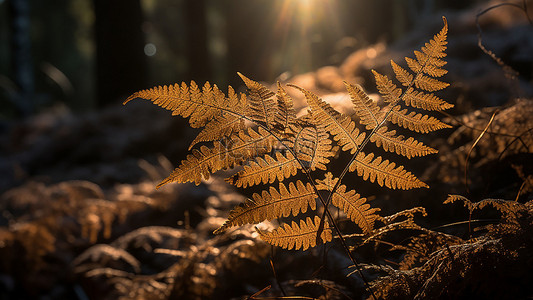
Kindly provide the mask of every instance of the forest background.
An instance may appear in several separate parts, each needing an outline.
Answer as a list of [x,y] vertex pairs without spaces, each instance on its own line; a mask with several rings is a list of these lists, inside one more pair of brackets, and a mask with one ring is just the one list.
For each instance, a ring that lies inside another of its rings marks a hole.
[[458,9],[474,5],[484,1],[390,1],[386,0],[372,1],[255,0],[200,0],[196,1],[154,0],[127,0],[111,1],[69,0],[43,1],[21,0],[15,1],[1,0],[0,6],[0,117],[10,118],[34,112],[51,105],[62,104],[75,111],[96,109],[121,100],[136,90],[154,85],[193,80],[198,82],[211,81],[222,87],[229,85],[241,86],[236,71],[260,81],[269,81],[311,71],[326,65],[338,65],[352,52],[378,42],[392,43],[435,12],[444,9]]
[[[194,299],[246,297],[260,291],[272,296],[283,295],[282,286],[294,288],[290,295],[319,295],[336,292],[328,288],[315,293],[299,290],[299,280],[315,279],[316,272],[355,299],[368,292],[356,276],[347,276],[349,262],[332,246],[328,262],[297,252],[277,252],[259,241],[250,228],[215,237],[211,232],[223,223],[229,210],[256,190],[235,191],[216,176],[198,186],[170,184],[156,191],[155,187],[187,154],[187,146],[197,133],[183,120],[145,101],[134,101],[123,107],[122,101],[136,91],[158,85],[207,80],[225,91],[230,84],[240,93],[246,91],[237,71],[268,86],[278,81],[298,85],[320,96],[341,112],[350,111],[342,80],[359,84],[370,94],[377,95],[371,69],[390,75],[390,59],[400,62],[442,28],[442,16],[446,16],[450,29],[445,81],[451,84],[440,96],[455,106],[444,119],[454,127],[429,136],[426,141],[440,154],[405,164],[432,188],[413,192],[391,191],[361,184],[354,175],[350,181],[384,216],[423,205],[429,217],[416,219],[426,229],[436,229],[469,242],[476,224],[498,223],[499,215],[492,212],[471,226],[470,220],[479,217],[460,205],[442,205],[448,194],[461,194],[474,201],[490,198],[517,200],[525,220],[507,236],[517,237],[502,248],[521,248],[525,254],[514,261],[496,260],[504,251],[479,259],[497,264],[499,274],[515,273],[505,281],[482,268],[466,275],[486,294],[469,291],[475,296],[499,296],[497,292],[514,291],[519,296],[532,295],[522,282],[531,279],[531,240],[522,238],[532,232],[533,150],[533,48],[532,1],[471,0],[163,0],[0,0],[0,258],[0,298],[95,299],[140,298],[149,295],[156,299]],[[425,244],[394,233],[385,246],[371,246],[353,251],[363,263],[378,264],[393,273],[407,255],[399,254],[397,250]],[[456,270],[483,265],[467,258],[474,251],[457,249]],[[444,245],[453,247],[454,239],[427,250],[419,265]],[[304,97],[288,88],[298,110],[304,106]],[[465,295],[465,290],[449,284],[450,296]],[[389,287],[407,291],[393,275]],[[445,291],[438,283],[450,283],[439,276],[433,292]],[[278,274],[273,274],[269,259],[275,262]],[[425,276],[412,276],[423,284]],[[485,53],[478,43],[482,36]]]

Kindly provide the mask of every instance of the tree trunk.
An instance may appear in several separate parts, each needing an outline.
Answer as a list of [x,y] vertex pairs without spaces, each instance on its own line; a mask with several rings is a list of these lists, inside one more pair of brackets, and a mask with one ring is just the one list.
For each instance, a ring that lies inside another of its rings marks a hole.
[[242,85],[242,81],[237,77],[236,72],[240,72],[248,77],[258,81],[266,80],[264,81],[272,80],[275,75],[272,67],[273,49],[271,33],[274,20],[271,18],[272,8],[272,4],[271,0],[252,1],[246,0],[222,0],[226,23],[227,58],[228,70],[228,79],[231,84],[236,87]]
[[11,51],[11,64],[12,74],[14,82],[19,89],[18,93],[11,99],[20,114],[26,116],[33,112],[34,108],[33,94],[34,92],[34,77],[31,50],[30,27],[30,4],[28,0],[8,0],[9,21],[11,29],[10,45]]
[[97,105],[101,107],[121,100],[128,95],[140,89],[146,88],[148,75],[147,61],[144,52],[145,41],[142,29],[143,18],[140,0],[93,0],[95,15],[96,64]]
[[201,85],[205,80],[210,80],[212,74],[209,56],[208,39],[206,9],[205,0],[185,0],[185,15],[187,27],[187,49],[188,73],[188,80],[194,80]]

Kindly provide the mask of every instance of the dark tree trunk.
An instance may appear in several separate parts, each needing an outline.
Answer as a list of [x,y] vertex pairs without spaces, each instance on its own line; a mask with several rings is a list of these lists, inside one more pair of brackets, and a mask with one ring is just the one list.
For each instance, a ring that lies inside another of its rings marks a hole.
[[226,23],[228,78],[231,85],[238,86],[243,82],[237,77],[236,72],[241,72],[246,76],[255,80],[271,80],[275,77],[272,65],[273,42],[271,37],[272,33],[274,20],[271,19],[272,8],[272,4],[271,0],[252,1],[246,0],[222,0]]
[[143,17],[139,0],[93,0],[95,13],[96,59],[97,105],[101,107],[120,100],[124,97],[140,89],[146,88],[148,67],[144,51],[145,41],[142,29]]
[[33,92],[34,94],[34,77],[31,50],[30,27],[30,4],[28,0],[9,0],[8,4],[11,32],[10,42],[11,58],[11,66],[13,79],[19,90],[12,100],[16,108],[21,115],[29,115],[34,109]]
[[206,8],[205,0],[185,0],[185,15],[187,27],[187,48],[188,74],[189,80],[194,80],[200,84],[207,80],[210,80],[212,74],[209,56]]

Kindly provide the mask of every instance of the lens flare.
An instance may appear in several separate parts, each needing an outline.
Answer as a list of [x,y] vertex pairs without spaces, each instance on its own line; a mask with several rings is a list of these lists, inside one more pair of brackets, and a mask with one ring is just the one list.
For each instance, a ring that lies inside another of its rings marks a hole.
[[[278,58],[280,64],[286,69],[296,73],[308,71],[315,67],[313,64],[313,48],[324,39],[324,35],[337,33],[332,31],[340,30],[340,25],[338,22],[338,0],[282,0],[273,2],[278,6],[275,11],[279,14],[275,18],[274,34],[281,48],[283,55]],[[293,55],[286,55],[289,53]]]

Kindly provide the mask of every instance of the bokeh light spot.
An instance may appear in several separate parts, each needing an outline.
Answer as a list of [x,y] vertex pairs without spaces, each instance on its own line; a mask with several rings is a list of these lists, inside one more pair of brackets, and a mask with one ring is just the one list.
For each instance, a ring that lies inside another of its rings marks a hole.
[[157,49],[156,47],[153,43],[149,43],[144,46],[144,51],[145,55],[150,57],[155,55],[157,51]]

